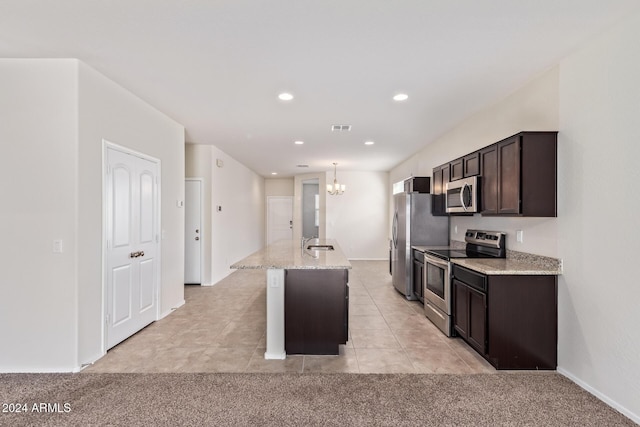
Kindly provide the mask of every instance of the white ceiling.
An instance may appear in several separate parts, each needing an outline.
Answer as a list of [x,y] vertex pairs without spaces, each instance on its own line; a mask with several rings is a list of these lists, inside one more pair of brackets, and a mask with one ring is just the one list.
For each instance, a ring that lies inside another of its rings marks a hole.
[[[300,173],[332,170],[332,162],[339,162],[338,170],[387,171],[479,109],[501,98],[552,66],[590,37],[603,31],[638,6],[638,0],[320,0],[0,0],[0,57],[28,57],[79,58],[185,126],[187,142],[214,145],[263,176],[289,176]],[[331,133],[331,124],[352,124],[351,133]],[[399,91],[409,94],[409,100],[399,104],[390,98]],[[292,102],[279,101],[277,95],[285,90],[296,95]],[[296,164],[309,164],[309,169],[296,168]],[[366,140],[376,141],[372,147],[363,145]],[[293,140],[304,140],[305,145],[294,145]]]

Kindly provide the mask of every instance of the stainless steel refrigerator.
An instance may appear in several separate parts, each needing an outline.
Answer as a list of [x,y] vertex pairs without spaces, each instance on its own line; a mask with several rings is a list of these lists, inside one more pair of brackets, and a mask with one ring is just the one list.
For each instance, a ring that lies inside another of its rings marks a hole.
[[413,276],[412,246],[449,246],[449,216],[433,216],[431,206],[433,202],[433,194],[412,192],[413,193],[399,193],[394,195],[394,210],[392,228],[391,257],[391,266],[392,282],[395,288],[409,300],[414,300],[412,281]]

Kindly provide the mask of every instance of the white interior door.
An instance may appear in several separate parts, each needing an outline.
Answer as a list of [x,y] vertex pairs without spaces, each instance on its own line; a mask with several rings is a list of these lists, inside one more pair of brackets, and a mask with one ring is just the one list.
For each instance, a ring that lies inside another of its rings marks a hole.
[[159,222],[158,199],[158,163],[109,147],[107,151],[106,204],[107,217],[106,290],[106,336],[107,348],[111,348],[155,320],[156,316],[158,281],[158,234]]
[[293,197],[289,196],[269,196],[267,199],[267,244],[270,244],[278,240],[285,239],[293,239]]
[[202,180],[188,179],[185,182],[185,253],[184,284],[201,284],[201,256],[202,234],[201,222],[202,204]]

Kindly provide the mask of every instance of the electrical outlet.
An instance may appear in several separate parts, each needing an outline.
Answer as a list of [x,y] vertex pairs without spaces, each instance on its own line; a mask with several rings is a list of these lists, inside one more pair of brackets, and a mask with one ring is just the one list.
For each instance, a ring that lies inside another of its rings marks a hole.
[[523,241],[523,230],[516,230],[516,240],[518,243],[522,243]]
[[454,234],[457,234],[458,233],[458,229],[457,225],[455,226],[454,227]]

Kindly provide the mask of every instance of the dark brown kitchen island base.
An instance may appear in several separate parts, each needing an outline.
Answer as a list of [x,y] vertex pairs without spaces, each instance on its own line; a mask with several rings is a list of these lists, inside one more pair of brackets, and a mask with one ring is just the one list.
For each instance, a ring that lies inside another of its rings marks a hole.
[[339,354],[339,345],[348,342],[348,270],[344,269],[294,269],[296,270],[285,270],[285,346],[286,354],[304,354],[335,355]]

